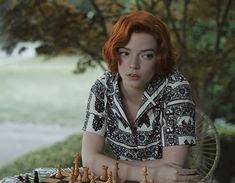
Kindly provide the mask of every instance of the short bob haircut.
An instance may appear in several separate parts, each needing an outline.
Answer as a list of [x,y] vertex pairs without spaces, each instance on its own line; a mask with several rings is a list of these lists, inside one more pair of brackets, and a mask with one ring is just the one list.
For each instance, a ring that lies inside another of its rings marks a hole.
[[114,26],[110,36],[104,45],[102,51],[104,59],[105,60],[110,71],[115,73],[118,72],[118,64],[119,60],[118,49],[125,46],[129,41],[130,37],[133,32],[138,33],[138,32],[151,34],[156,40],[157,44],[157,75],[163,77],[167,77],[168,74],[172,72],[175,66],[176,60],[176,54],[172,46],[170,38],[170,34],[166,26],[160,19],[156,17],[152,14],[143,10],[137,11],[124,16],[119,19]]

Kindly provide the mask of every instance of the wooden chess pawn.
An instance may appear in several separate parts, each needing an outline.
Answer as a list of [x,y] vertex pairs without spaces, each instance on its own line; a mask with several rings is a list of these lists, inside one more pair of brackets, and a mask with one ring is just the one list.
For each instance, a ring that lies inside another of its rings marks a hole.
[[80,173],[79,170],[80,169],[76,166],[75,165],[74,174],[75,179],[77,179]]
[[144,176],[142,180],[141,179],[140,183],[149,183],[149,181],[147,179],[147,175],[148,175],[147,171],[147,167],[144,167],[143,172],[143,176]]
[[69,176],[69,183],[74,183],[74,175],[71,173]]
[[107,183],[112,183],[113,182],[112,179],[112,171],[109,171],[108,178],[106,182]]
[[90,183],[96,183],[95,179],[95,175],[92,171],[91,176],[91,178]]
[[59,179],[63,178],[61,166],[61,163],[60,165],[59,163],[57,172],[55,176],[55,177]]
[[69,177],[69,183],[74,183],[75,179],[75,174],[74,167],[71,167],[71,171]]
[[77,178],[77,182],[75,183],[82,183],[82,178],[80,173]]
[[113,182],[118,183],[122,182],[121,181],[120,177],[119,179],[118,169],[119,171],[118,162],[116,162],[114,168]]
[[105,181],[107,181],[108,177],[107,173],[108,167],[104,165],[102,165],[102,175],[100,176],[100,180]]
[[78,170],[80,166],[81,168],[81,157],[79,153],[75,155],[77,156],[74,157],[74,161],[73,161],[75,169],[77,169]]
[[74,160],[73,163],[79,167],[80,167],[81,157],[82,156],[78,153],[74,156]]
[[90,182],[90,179],[88,175],[89,168],[87,167],[83,167],[83,171],[82,182]]

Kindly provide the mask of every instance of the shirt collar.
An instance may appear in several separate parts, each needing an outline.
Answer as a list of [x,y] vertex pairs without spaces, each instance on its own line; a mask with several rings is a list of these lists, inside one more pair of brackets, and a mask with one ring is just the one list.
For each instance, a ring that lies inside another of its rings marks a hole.
[[[150,82],[144,92],[144,93],[148,92],[146,93],[152,93],[157,90],[157,89],[159,86],[158,82],[159,83],[162,83],[160,82],[164,79],[162,79],[158,76],[156,75]],[[115,78],[113,83],[113,87],[115,92],[115,94],[120,94],[119,81],[120,83],[121,78],[119,74],[117,73],[116,72]]]
[[120,77],[118,73],[116,73],[114,77],[113,87],[114,91],[115,95],[116,94],[120,93],[119,87],[119,83],[118,85]]
[[[137,117],[136,121],[148,110],[154,106],[158,105],[157,104],[157,99],[158,99],[160,95],[159,94],[162,90],[167,82],[166,79],[163,79],[158,76],[155,76],[150,82],[147,88],[145,89],[144,94],[142,99],[141,104],[137,113]],[[114,82],[113,83],[114,93],[116,100],[116,105],[122,106],[121,101],[121,97],[119,85],[120,79],[121,79],[119,74],[117,73],[115,76]],[[125,118],[126,120],[126,117]]]

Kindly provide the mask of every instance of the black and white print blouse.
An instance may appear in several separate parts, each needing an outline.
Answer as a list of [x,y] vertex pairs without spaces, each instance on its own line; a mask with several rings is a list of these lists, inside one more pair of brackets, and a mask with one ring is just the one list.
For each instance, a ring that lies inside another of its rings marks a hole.
[[83,130],[97,134],[105,137],[113,152],[117,159],[128,160],[152,160],[162,158],[162,146],[168,146],[185,144],[194,145],[195,143],[195,106],[193,101],[189,84],[185,78],[180,74],[178,70],[175,71],[165,79],[156,79],[151,81],[144,93],[134,126],[130,125],[123,109],[118,82],[121,79],[119,75],[107,71],[98,79],[92,87],[88,101],[87,112]]

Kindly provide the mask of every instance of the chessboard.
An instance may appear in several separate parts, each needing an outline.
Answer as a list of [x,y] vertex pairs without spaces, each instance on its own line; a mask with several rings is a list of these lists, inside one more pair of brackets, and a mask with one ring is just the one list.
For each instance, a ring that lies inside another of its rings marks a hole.
[[[18,181],[24,183],[136,183],[138,182],[126,180],[120,180],[118,172],[119,168],[118,166],[118,162],[115,163],[113,167],[109,168],[108,166],[104,165],[101,166],[101,171],[100,175],[96,175],[92,172],[90,171],[88,167],[83,167],[81,164],[81,157],[79,153],[74,156],[73,166],[70,168],[67,167],[63,169],[60,163],[57,168],[53,168],[53,170],[52,170],[36,169],[34,171],[34,176],[31,174],[21,175],[17,177]],[[147,169],[146,166],[143,170],[143,178],[139,183],[152,183],[151,178],[148,182],[147,179]],[[52,171],[54,173],[48,173]]]
[[[74,158],[74,162],[73,160],[74,165],[70,168],[68,169],[69,168],[64,169],[59,165],[56,173],[48,177],[46,177],[41,181],[39,182],[44,183],[138,183],[134,181],[122,180],[120,179],[118,173],[119,168],[118,167],[118,162],[116,162],[113,168],[112,167],[113,171],[108,171],[109,167],[105,166],[107,165],[102,165],[101,170],[101,175],[96,175],[92,172],[90,172],[88,167],[81,167],[81,157],[78,153]],[[147,176],[147,171],[146,174]]]
[[53,175],[42,180],[42,183],[68,183],[69,181],[69,175],[72,173],[67,170],[65,171],[61,171],[61,177],[57,177],[56,174]]
[[[71,180],[71,176],[70,178],[71,172],[65,171],[67,172],[62,172],[62,177],[58,178],[57,179],[56,174],[53,175],[49,177],[44,179],[42,182],[43,183],[71,183],[69,182],[79,183],[79,182],[83,183],[83,181],[79,180],[78,181],[79,177],[77,180]],[[92,180],[92,175],[89,175],[90,180],[86,183],[93,183],[91,182],[100,183],[105,183],[109,180],[107,178],[106,182],[105,180],[101,180],[99,176],[95,176],[94,180],[93,178]],[[125,181],[120,180],[120,183],[138,183],[134,181],[130,181],[124,180]],[[113,183],[116,182],[112,180]]]

